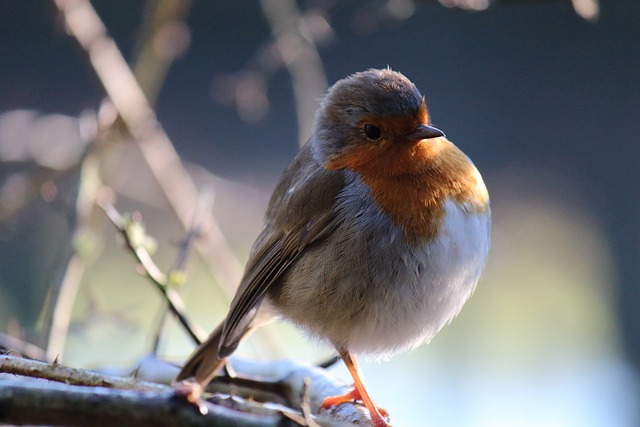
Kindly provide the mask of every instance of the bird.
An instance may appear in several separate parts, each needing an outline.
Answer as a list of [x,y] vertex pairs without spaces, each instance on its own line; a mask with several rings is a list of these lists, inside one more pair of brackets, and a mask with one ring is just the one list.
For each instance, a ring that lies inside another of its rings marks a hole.
[[226,318],[189,357],[175,380],[207,384],[216,376],[243,339],[257,328],[279,318],[287,319],[309,336],[333,346],[345,364],[354,381],[354,389],[344,395],[327,397],[321,406],[327,408],[347,402],[360,401],[368,408],[374,427],[390,427],[387,412],[375,404],[366,388],[358,357],[386,359],[427,342],[456,316],[473,292],[485,266],[490,246],[491,212],[488,192],[479,172],[470,159],[431,123],[424,96],[405,75],[388,68],[362,70],[336,82],[321,99],[308,141],[303,145],[276,185],[266,211],[263,228],[252,247],[244,273]]

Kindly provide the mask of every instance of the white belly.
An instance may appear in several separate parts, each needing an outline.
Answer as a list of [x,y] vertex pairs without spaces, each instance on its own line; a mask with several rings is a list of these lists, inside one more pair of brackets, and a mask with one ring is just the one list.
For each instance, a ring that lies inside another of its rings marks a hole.
[[376,307],[370,311],[378,314],[354,329],[349,339],[349,346],[353,351],[381,357],[386,357],[421,344],[432,339],[439,330],[456,316],[475,288],[486,262],[490,244],[490,213],[470,213],[453,201],[447,201],[444,206],[446,211],[442,230],[434,240],[403,255],[404,275],[400,270],[395,278],[400,279],[385,298],[380,299]]
[[[446,201],[444,218],[441,231],[434,240],[421,246],[411,246],[404,241],[402,231],[377,211],[364,211],[360,219],[349,225],[350,231],[334,235],[323,244],[312,250],[287,273],[286,283],[274,304],[284,315],[292,320],[310,335],[357,353],[385,358],[429,340],[456,315],[473,291],[485,264],[490,244],[490,212],[480,214],[468,212],[454,201]],[[289,292],[294,286],[296,292]]]

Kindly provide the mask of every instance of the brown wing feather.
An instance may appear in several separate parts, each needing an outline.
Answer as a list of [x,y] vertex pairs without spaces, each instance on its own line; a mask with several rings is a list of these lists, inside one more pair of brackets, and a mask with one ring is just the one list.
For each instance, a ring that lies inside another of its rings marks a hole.
[[337,195],[344,187],[344,178],[341,172],[328,170],[313,159],[309,142],[302,149],[283,175],[272,196],[266,215],[266,226],[254,245],[244,277],[232,302],[230,311],[224,323],[219,344],[219,357],[225,357],[234,351],[256,314],[258,308],[268,290],[278,282],[289,267],[293,264],[309,245],[325,236],[334,227],[335,219],[333,209]]
[[284,173],[272,196],[266,214],[264,230],[254,244],[244,277],[232,302],[230,312],[225,320],[189,358],[178,376],[177,380],[193,377],[202,384],[208,383],[224,362],[224,358],[234,351],[240,341],[251,329],[251,324],[263,299],[270,288],[278,283],[289,268],[310,245],[326,236],[334,228],[336,221],[333,210],[336,198],[344,186],[344,175],[339,171],[327,170],[313,159],[309,144],[306,144]]
[[326,212],[306,224],[301,228],[282,237],[276,236],[270,240],[257,255],[243,282],[242,291],[237,293],[223,326],[218,355],[221,358],[226,357],[235,350],[238,342],[253,319],[261,302],[269,288],[278,281],[287,268],[294,263],[308,245],[323,237],[334,227],[334,216],[332,212]]

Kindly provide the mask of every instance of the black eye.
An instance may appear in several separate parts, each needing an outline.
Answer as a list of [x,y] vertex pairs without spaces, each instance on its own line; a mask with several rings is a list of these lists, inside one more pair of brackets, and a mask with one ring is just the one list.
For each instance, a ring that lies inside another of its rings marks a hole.
[[376,141],[380,139],[382,135],[382,132],[380,128],[376,126],[368,124],[364,125],[364,132],[367,138],[371,140]]

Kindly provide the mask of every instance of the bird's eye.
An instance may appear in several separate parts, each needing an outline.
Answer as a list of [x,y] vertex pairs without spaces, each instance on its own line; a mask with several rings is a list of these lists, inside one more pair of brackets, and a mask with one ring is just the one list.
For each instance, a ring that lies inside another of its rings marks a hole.
[[376,126],[368,124],[364,125],[364,132],[367,138],[371,140],[375,141],[379,140],[382,136],[382,132],[380,128]]

